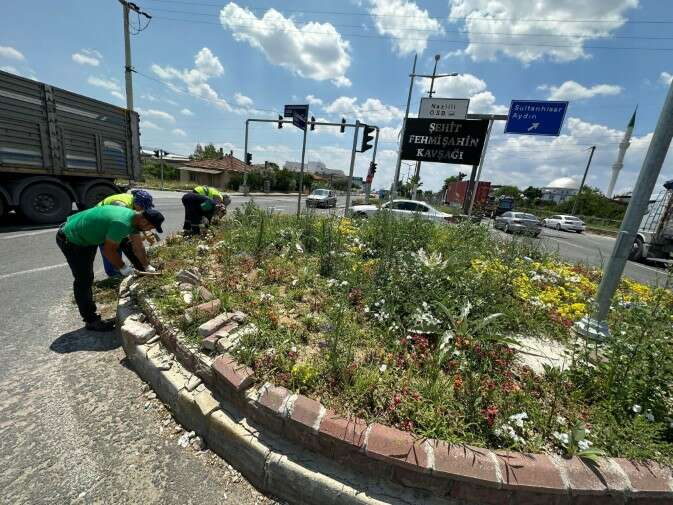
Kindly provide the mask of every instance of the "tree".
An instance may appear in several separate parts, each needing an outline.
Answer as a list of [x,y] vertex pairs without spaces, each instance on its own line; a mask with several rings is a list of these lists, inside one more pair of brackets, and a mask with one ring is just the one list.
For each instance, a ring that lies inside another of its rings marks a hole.
[[559,212],[566,213],[570,213],[575,200],[578,199],[576,211],[579,215],[599,217],[607,219],[620,220],[623,218],[626,209],[626,205],[607,198],[598,188],[593,188],[585,186],[580,194],[571,198],[557,206]]
[[195,148],[194,152],[191,157],[194,160],[199,160],[203,159],[203,148],[200,143],[198,143]]
[[525,198],[531,203],[535,202],[541,198],[543,194],[541,189],[530,186],[522,192]]
[[521,192],[518,187],[511,185],[507,185],[499,188],[495,191],[495,197],[503,196],[507,196],[518,199],[520,196]]
[[220,159],[220,154],[219,152],[212,143],[208,143],[210,144],[206,145],[203,151],[203,158],[201,159],[208,159],[206,160],[215,159]]
[[450,176],[445,179],[443,184],[442,191],[445,191],[451,183],[456,182],[462,181],[466,176],[467,174],[460,172],[458,173],[460,174]]

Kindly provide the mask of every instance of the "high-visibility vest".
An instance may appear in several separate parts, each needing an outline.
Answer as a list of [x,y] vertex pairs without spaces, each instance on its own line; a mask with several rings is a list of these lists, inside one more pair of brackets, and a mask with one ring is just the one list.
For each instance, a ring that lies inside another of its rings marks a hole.
[[217,190],[208,186],[196,186],[193,191],[194,192],[201,195],[206,196],[212,199],[216,197],[222,198],[222,194]]
[[126,193],[119,194],[114,194],[107,197],[97,204],[98,207],[108,205],[115,205],[122,206],[126,207],[130,209],[134,209],[134,198],[132,194]]

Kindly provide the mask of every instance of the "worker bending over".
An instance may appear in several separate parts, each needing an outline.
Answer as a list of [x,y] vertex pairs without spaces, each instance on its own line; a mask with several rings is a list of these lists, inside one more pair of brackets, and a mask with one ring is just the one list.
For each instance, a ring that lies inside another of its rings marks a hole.
[[126,276],[133,272],[133,268],[125,264],[119,252],[120,243],[131,235],[154,229],[161,234],[164,215],[153,209],[137,212],[128,208],[110,205],[89,209],[72,215],[59,229],[56,236],[56,242],[63,253],[74,277],[73,287],[76,304],[88,330],[97,331],[111,331],[114,327],[113,321],[102,321],[93,298],[93,284],[94,276],[93,265],[98,246],[102,244],[102,254],[121,275]]
[[226,213],[226,207],[231,201],[227,195],[224,195],[215,189],[207,186],[196,186],[192,193],[186,193],[182,198],[182,202],[185,209],[185,216],[183,228],[185,236],[199,235],[202,224],[207,227],[213,219],[214,215],[221,215]]
[[[141,189],[137,189],[127,193],[114,194],[107,197],[97,204],[98,207],[112,205],[140,211],[154,208],[152,195],[146,191]],[[134,234],[127,238],[123,239],[120,245],[120,253],[122,251],[136,269],[142,271],[155,271],[149,262],[141,234]],[[106,274],[110,277],[119,276],[120,274],[110,263],[103,254],[103,245],[101,244],[100,249]]]

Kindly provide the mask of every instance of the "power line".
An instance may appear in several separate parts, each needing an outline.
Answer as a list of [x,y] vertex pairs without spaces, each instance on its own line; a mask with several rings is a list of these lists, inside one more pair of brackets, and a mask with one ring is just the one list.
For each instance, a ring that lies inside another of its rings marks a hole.
[[[463,45],[467,43],[471,45],[489,45],[513,47],[538,47],[561,48],[576,48],[578,45],[561,44],[523,43],[462,40],[440,38],[424,37],[398,37],[390,35],[372,35],[352,33],[338,33],[319,31],[306,30],[294,28],[277,27],[283,32],[287,32],[308,33],[320,36],[335,37],[335,36],[374,39],[397,40],[413,40],[431,42],[440,42],[446,44],[458,44]],[[587,45],[582,44],[582,49],[615,50],[663,51],[666,52],[673,51],[673,47],[649,47],[627,46],[609,46]],[[197,20],[155,16],[155,19],[186,23],[204,24],[221,26],[220,22],[214,22]],[[250,23],[234,23],[229,26],[240,27],[253,27]]]
[[[469,20],[470,22],[479,21],[489,22],[506,21],[543,22],[558,23],[614,23],[619,20],[593,19],[572,19],[550,18],[494,17],[477,18],[468,16],[453,16],[433,17],[428,15],[418,16],[398,14],[376,14],[368,12],[342,11],[331,11],[296,9],[283,9],[284,12],[307,14],[330,15],[359,16],[364,16],[376,18],[398,18],[427,19],[437,21],[441,21],[446,20],[450,21]],[[182,0],[148,0],[150,1],[191,5],[199,7],[222,7],[222,3],[193,2]],[[621,22],[624,24],[673,24],[673,20],[634,20],[626,19]],[[261,6],[245,6],[248,11],[267,11],[276,8],[272,6],[265,7]]]

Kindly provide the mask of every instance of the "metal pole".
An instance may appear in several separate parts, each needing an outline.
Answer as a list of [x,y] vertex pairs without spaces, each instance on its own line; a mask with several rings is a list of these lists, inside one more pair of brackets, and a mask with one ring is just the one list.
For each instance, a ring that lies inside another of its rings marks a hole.
[[[376,159],[377,149],[379,137],[379,129],[380,128],[376,127],[375,140],[373,150],[371,164],[375,163]],[[370,195],[371,189],[371,182],[366,182],[365,204],[369,204]]]
[[[411,199],[416,201],[417,189],[417,184],[420,180],[420,175],[421,161],[417,161],[416,164],[414,176],[415,184],[413,185]],[[432,99],[433,93],[434,83],[436,76],[437,65],[440,58],[440,54],[436,54],[434,58],[435,60],[432,76],[430,78],[431,82],[429,91],[428,92],[428,97]],[[419,114],[420,112],[420,102],[419,104]]]
[[661,111],[660,116],[621,225],[620,231],[603,274],[596,297],[597,310],[593,318],[587,317],[576,323],[574,327],[578,333],[586,337],[601,339],[609,335],[606,319],[609,311],[612,298],[619,283],[627,260],[635,239],[639,226],[646,211],[651,196],[673,137],[673,83],[671,83],[667,96]]
[[400,141],[398,155],[394,177],[390,197],[390,201],[392,202],[396,196],[401,164],[401,152],[404,139],[404,134],[408,117],[410,104],[413,88],[417,59],[417,54],[415,54],[410,78],[410,82],[406,107],[400,138]]
[[[244,162],[247,166],[248,152],[248,138],[249,120],[246,118],[245,127],[244,153]],[[245,196],[248,192],[247,187],[247,168],[244,172],[243,183],[243,190]]]
[[578,202],[585,183],[588,172],[596,146],[592,146],[590,149],[591,151],[584,173],[577,195],[574,200],[572,209],[570,213],[574,216],[576,211]]
[[305,125],[303,132],[303,141],[301,158],[301,162],[299,184],[298,199],[297,216],[299,216],[301,211],[301,198],[303,190],[303,186],[304,164],[305,158],[306,142],[308,125]]
[[133,111],[132,67],[131,50],[129,26],[129,6],[126,1],[120,0],[123,6],[123,15],[125,46],[125,80],[126,90],[127,110]]
[[164,152],[161,148],[159,151],[160,165],[161,186],[161,190],[164,190],[164,169],[163,156]]
[[356,125],[354,129],[354,133],[352,149],[350,165],[348,180],[347,185],[346,201],[345,206],[344,215],[347,216],[350,205],[351,190],[353,173],[354,173],[354,167],[356,154],[358,133],[360,124],[359,120],[357,120]]
[[494,120],[490,118],[487,130],[483,148],[480,159],[478,169],[475,180],[471,195],[470,202],[467,214],[469,216],[471,216],[473,207],[475,201],[479,186],[480,178],[484,163],[486,153]]

